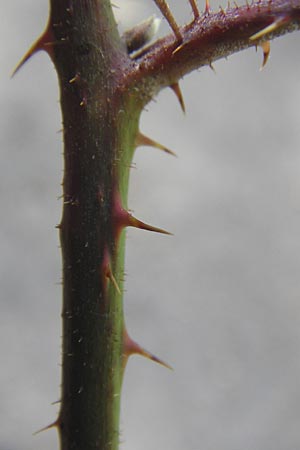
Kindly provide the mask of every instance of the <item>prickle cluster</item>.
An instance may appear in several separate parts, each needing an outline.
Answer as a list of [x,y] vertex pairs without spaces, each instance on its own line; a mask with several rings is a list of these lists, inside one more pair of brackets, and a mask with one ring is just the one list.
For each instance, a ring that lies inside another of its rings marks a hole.
[[[261,69],[266,65],[270,54],[270,42],[265,38],[270,34],[289,22],[291,21],[291,17],[285,14],[284,15],[274,18],[270,24],[248,38],[249,40],[263,49],[263,61]],[[181,30],[174,17],[166,0],[154,0],[159,9],[171,28],[175,36],[177,47],[174,51],[175,54],[183,45],[183,36]],[[194,21],[200,20],[201,15],[197,5],[196,0],[189,0],[194,16]],[[205,0],[205,5],[204,16],[211,14],[210,0]],[[225,11],[220,7],[221,12],[226,15]],[[235,3],[237,9],[240,7]],[[228,2],[228,8],[230,8],[230,4]],[[261,1],[257,2],[259,6]],[[180,101],[181,105],[183,104],[181,99]]]
[[[153,38],[159,26],[160,20],[152,16],[133,28],[125,32],[123,36],[129,55],[140,49]],[[44,31],[28,50],[12,72],[13,77],[30,57],[38,51],[43,50],[47,52],[52,59],[53,53],[53,47],[56,45],[64,45],[63,38],[58,41],[54,37],[52,26],[49,20],[47,25]],[[287,14],[283,14],[278,17],[274,17],[271,23],[248,38],[255,45],[262,47],[264,57],[262,67],[264,67],[268,60],[270,52],[270,44],[266,37],[291,21],[293,19]],[[175,52],[180,48],[183,42],[183,37],[180,26],[177,23],[166,0],[153,0],[170,26],[175,36],[178,47]],[[200,20],[201,16],[196,0],[189,0],[194,16],[194,21]],[[171,86],[178,97],[182,108],[184,110],[183,100],[177,82]],[[204,16],[211,14],[210,0],[205,0]],[[220,9],[224,15],[226,14],[221,6]],[[257,4],[259,8],[259,4],[263,1],[259,0]],[[250,10],[250,6],[246,0],[247,6]],[[269,0],[270,6],[273,0]],[[239,6],[235,4],[238,10]],[[230,8],[229,2],[227,7]],[[71,82],[76,80],[69,80]]]

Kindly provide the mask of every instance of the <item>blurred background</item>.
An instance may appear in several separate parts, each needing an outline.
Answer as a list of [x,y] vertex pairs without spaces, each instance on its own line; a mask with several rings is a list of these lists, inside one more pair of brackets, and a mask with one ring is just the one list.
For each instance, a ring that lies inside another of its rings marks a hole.
[[[141,119],[141,131],[178,153],[177,159],[151,148],[141,148],[137,151],[131,176],[129,206],[140,219],[173,232],[173,237],[156,235],[138,230],[128,230],[125,308],[129,332],[138,342],[173,366],[174,373],[137,356],[129,361],[123,392],[121,431],[121,450],[294,450],[300,447],[300,176],[300,76],[299,33],[272,42],[270,62],[261,72],[262,52],[252,49],[215,63],[216,74],[207,67],[186,77],[181,84],[187,110],[184,117],[172,90],[165,90],[149,104]],[[11,70],[45,26],[48,12],[48,0],[12,0],[1,4],[0,128],[1,152],[0,179],[1,212],[0,245],[1,312],[0,317],[0,450],[53,450],[59,448],[55,429],[32,437],[34,431],[52,422],[56,416],[59,405],[50,405],[60,397],[61,265],[58,234],[55,228],[61,215],[62,141],[57,78],[52,64],[45,54],[39,53],[11,80]],[[122,30],[159,11],[151,0],[114,0],[117,20]],[[190,21],[192,16],[188,1],[170,0],[170,5],[180,24]],[[170,32],[163,19],[159,36]],[[212,8],[217,9],[220,3],[213,0]]]

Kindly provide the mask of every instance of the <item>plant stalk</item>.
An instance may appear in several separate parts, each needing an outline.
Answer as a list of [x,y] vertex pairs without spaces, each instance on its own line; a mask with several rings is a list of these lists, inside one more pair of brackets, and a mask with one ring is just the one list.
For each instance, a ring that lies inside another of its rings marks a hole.
[[63,212],[60,229],[63,263],[63,309],[62,388],[61,409],[57,422],[62,450],[117,450],[119,440],[119,425],[120,393],[122,378],[123,332],[124,328],[122,298],[122,291],[124,267],[124,232],[118,232],[113,214],[116,191],[120,192],[123,204],[126,208],[129,167],[133,152],[138,116],[130,107],[130,95],[118,91],[119,80],[129,60],[117,30],[109,0],[51,0],[50,26],[55,37],[53,58],[57,71],[60,85],[64,144]]

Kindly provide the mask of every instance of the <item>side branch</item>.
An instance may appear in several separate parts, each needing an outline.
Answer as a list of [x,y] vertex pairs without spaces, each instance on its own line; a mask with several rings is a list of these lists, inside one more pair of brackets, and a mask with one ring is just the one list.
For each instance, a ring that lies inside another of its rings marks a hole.
[[213,13],[207,11],[196,19],[192,23],[180,28],[182,43],[178,44],[176,36],[172,34],[156,42],[135,58],[135,65],[131,67],[131,72],[128,76],[127,81],[135,83],[142,79],[148,78],[149,84],[146,89],[151,89],[150,96],[157,92],[162,88],[173,84],[180,78],[193,70],[212,63],[217,60],[249,47],[256,46],[263,42],[300,28],[300,0],[289,1],[285,0],[267,0],[241,6],[237,6]]

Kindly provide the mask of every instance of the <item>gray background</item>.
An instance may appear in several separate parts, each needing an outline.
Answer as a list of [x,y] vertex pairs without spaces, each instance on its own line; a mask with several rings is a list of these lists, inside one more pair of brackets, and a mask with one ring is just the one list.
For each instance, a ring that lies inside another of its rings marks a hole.
[[[125,308],[129,332],[144,346],[169,362],[176,370],[172,372],[138,357],[132,358],[127,369],[122,402],[121,449],[126,450],[296,450],[300,445],[300,276],[300,137],[299,122],[300,82],[299,33],[273,42],[271,61],[261,73],[262,53],[253,49],[214,64],[217,75],[207,68],[186,77],[182,84],[187,110],[184,118],[171,90],[164,91],[148,107],[141,120],[141,130],[176,151],[179,157],[175,159],[153,149],[139,149],[135,158],[136,170],[132,171],[129,205],[140,219],[171,230],[175,237],[159,236],[137,230],[128,231]],[[49,431],[33,437],[31,433],[54,420],[58,407],[50,404],[59,398],[60,370],[60,259],[58,236],[54,226],[60,221],[62,163],[61,126],[56,75],[49,59],[42,53],[35,56],[12,81],[9,77],[12,68],[46,24],[48,0],[1,0],[0,128],[1,149],[0,182],[1,210],[0,245],[1,308],[0,323],[0,450],[52,450],[58,448],[56,431]],[[119,0],[117,14],[120,26],[127,27],[157,11],[151,0]],[[188,1],[170,0],[173,11],[182,24],[192,18]],[[160,33],[170,32],[164,21]]]

